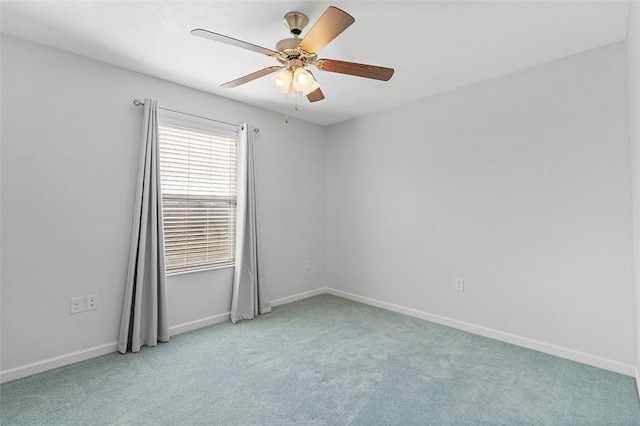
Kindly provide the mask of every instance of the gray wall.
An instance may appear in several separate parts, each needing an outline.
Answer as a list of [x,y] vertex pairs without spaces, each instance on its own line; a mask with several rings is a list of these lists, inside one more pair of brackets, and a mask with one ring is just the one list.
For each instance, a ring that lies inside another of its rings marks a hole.
[[[348,293],[475,326],[475,330],[489,329],[513,340],[543,342],[545,351],[559,348],[576,356],[587,353],[591,361],[606,360],[606,367],[629,373],[636,364],[635,303],[633,276],[631,194],[626,88],[626,43],[617,43],[335,126],[329,130],[326,159],[327,285]],[[465,278],[465,292],[454,291],[454,277]]]
[[[631,151],[634,229],[634,244],[636,299],[637,318],[640,318],[640,5],[636,2],[631,2],[630,6],[627,44],[628,68],[630,136]],[[636,325],[637,331],[638,355],[640,358],[640,320],[637,320]],[[636,367],[636,378],[640,391],[640,371]],[[636,362],[636,366],[640,366],[640,359]]]
[[[133,214],[133,200],[141,130],[142,109],[132,106],[133,98],[158,98],[160,106],[236,123],[247,121],[260,129],[256,142],[260,219],[264,232],[263,249],[271,299],[283,298],[322,287],[324,248],[324,128],[293,119],[286,126],[283,116],[102,63],[2,35],[2,240],[2,336],[1,369],[5,370],[105,345],[107,350],[117,340]],[[169,277],[168,281],[170,301],[170,325],[175,329],[182,325],[229,312],[232,268]],[[99,310],[70,316],[70,297],[99,294]],[[306,258],[312,261],[311,271],[303,270]]]
[[[556,347],[605,361],[605,368],[637,366],[633,263],[631,179],[625,43],[615,44],[328,128],[293,120],[286,126],[282,116],[157,79],[3,35],[2,40],[1,266],[2,292],[2,372],[61,357],[115,347],[125,280],[142,110],[131,105],[132,98],[155,97],[166,107],[232,122],[248,121],[261,129],[257,141],[259,191],[267,274],[272,300],[327,288],[474,326],[546,345],[543,350]],[[174,332],[202,324],[229,311],[232,268],[173,276],[169,280],[171,326]],[[69,316],[69,297],[96,293],[100,295],[100,310]],[[454,277],[465,278],[466,292],[454,291]],[[312,271],[304,271],[304,260],[312,260]]]

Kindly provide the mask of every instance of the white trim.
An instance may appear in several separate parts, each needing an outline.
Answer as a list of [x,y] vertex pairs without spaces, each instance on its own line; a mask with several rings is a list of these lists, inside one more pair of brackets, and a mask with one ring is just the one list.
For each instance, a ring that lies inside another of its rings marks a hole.
[[200,130],[213,133],[222,134],[226,136],[237,137],[243,128],[243,124],[234,124],[206,117],[170,109],[162,107],[158,107],[158,111],[161,122],[180,127],[186,126]]
[[[110,343],[46,359],[25,365],[2,371],[0,371],[0,383],[8,382],[64,366],[87,360],[117,351],[117,342]],[[186,332],[201,328],[229,320],[230,312],[220,314],[174,326],[169,329],[170,336],[174,336]]]
[[[640,396],[640,368],[601,357],[496,330],[434,314],[429,313],[330,288],[325,287],[277,299],[271,302],[272,306],[277,306],[320,295],[325,293],[440,324],[445,325],[486,337],[589,365],[607,370],[634,377]],[[91,348],[39,361],[0,372],[0,384],[78,362],[86,360],[117,351],[117,341]],[[230,320],[230,312],[220,314],[174,326],[169,329],[172,336]]]
[[640,370],[637,366],[635,369],[635,379],[639,398],[640,396]]
[[328,287],[325,291],[329,294],[411,316],[469,332],[486,337],[567,359],[599,368],[634,377],[638,380],[638,372],[634,366],[594,355],[524,337],[454,319],[409,308],[346,292]]
[[327,288],[324,287],[313,290],[281,298],[271,301],[271,304],[273,307],[294,302],[300,300],[312,297],[323,294],[329,292]]
[[114,342],[102,345],[51,358],[6,370],[0,372],[0,383],[4,383],[36,374],[64,366],[93,358],[111,353],[117,351],[117,342]]
[[166,272],[166,277],[172,276],[188,274],[193,273],[202,272],[221,269],[226,268],[234,268],[235,264],[233,262],[229,264],[217,264],[212,266],[208,266],[199,268],[192,268],[175,270],[175,271]]
[[[117,351],[117,342],[110,343],[51,358],[6,370],[0,372],[0,383],[4,383],[33,375],[57,368],[104,355]],[[169,330],[170,336],[173,336],[205,327],[226,321],[230,319],[230,312],[225,312],[220,314],[173,326]],[[305,292],[272,301],[272,306],[276,306],[285,304],[322,294],[327,292],[326,287],[314,290]]]
[[172,336],[202,328],[229,320],[230,318],[230,312],[226,312],[221,314],[220,314],[196,320],[174,326],[170,327],[169,332],[171,337]]

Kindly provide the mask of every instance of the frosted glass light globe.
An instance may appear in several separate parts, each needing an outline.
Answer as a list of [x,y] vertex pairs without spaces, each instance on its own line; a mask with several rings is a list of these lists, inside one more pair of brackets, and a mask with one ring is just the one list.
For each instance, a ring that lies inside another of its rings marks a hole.
[[294,71],[292,84],[295,89],[300,92],[304,92],[312,86],[315,81],[309,72],[303,68],[299,67]]
[[288,94],[289,90],[293,76],[290,70],[286,68],[284,68],[273,77],[272,78],[272,82],[274,86],[279,92],[283,94]]

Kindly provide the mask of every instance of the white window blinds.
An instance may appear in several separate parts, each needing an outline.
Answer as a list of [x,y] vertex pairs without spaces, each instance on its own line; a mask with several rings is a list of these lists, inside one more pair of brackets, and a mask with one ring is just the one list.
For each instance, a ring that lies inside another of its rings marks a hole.
[[204,130],[186,125],[178,125],[160,120],[159,129],[159,141],[166,271],[171,272],[185,271],[233,264],[235,255],[236,191],[238,133]]

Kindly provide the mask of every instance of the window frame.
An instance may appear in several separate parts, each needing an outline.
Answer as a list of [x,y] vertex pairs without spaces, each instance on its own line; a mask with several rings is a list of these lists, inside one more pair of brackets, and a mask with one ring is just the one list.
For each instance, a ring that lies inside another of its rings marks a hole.
[[[235,139],[236,148],[235,153],[236,162],[235,167],[236,174],[234,179],[236,184],[232,204],[237,209],[238,199],[237,183],[238,181],[239,160],[240,126],[236,126],[177,112],[165,110],[159,110],[159,117],[158,130],[163,125],[173,126],[211,133]],[[163,253],[165,257],[165,272],[166,276],[179,275],[200,272],[204,271],[235,267],[235,241],[237,229],[237,213],[235,216],[233,224],[233,232],[232,236],[233,242],[231,251],[232,255],[228,262],[219,262],[202,265],[195,265],[171,269],[167,268],[165,225],[165,210],[163,189],[160,183],[161,203],[163,211],[163,236],[165,244],[165,249]],[[160,154],[162,143],[159,130],[158,139],[158,149]],[[162,153],[160,155],[159,162],[161,180],[162,183],[162,168],[160,164],[163,160]]]

